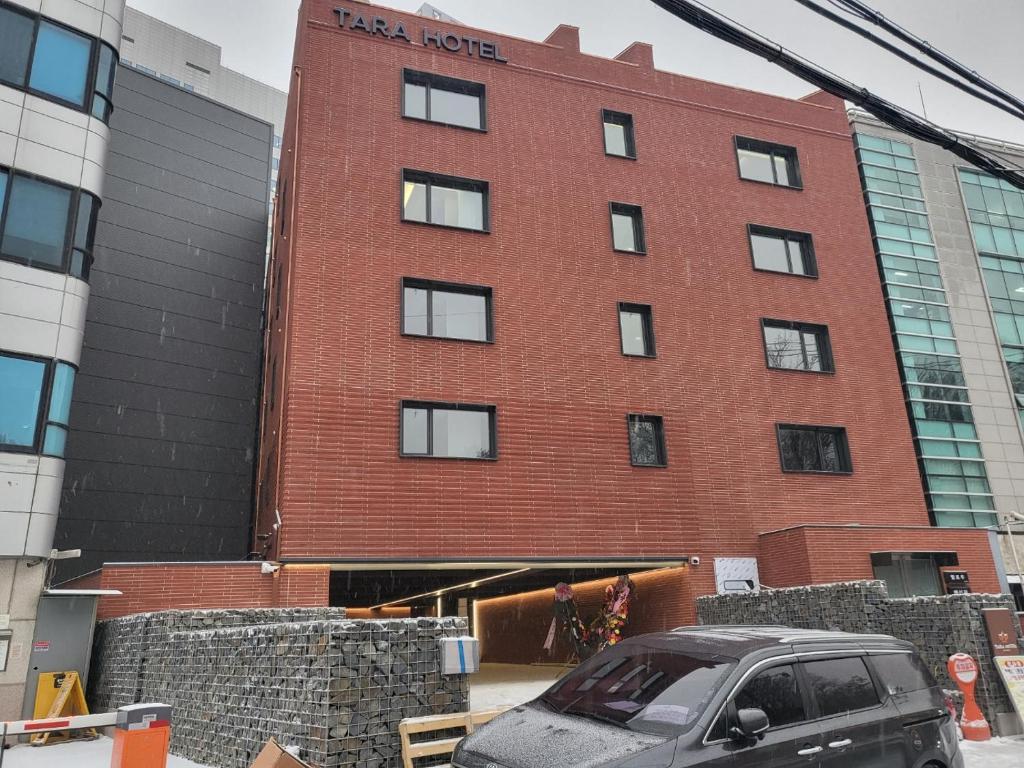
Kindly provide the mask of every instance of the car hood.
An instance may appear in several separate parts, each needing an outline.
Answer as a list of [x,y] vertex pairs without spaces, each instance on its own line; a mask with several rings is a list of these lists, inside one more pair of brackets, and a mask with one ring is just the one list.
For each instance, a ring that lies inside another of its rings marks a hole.
[[[585,768],[617,762],[628,756],[654,748],[669,741],[667,737],[641,733],[579,716],[558,714],[541,704],[534,702],[511,710],[469,735],[460,744],[452,761],[461,768]],[[667,766],[671,761],[672,751],[668,750],[666,760],[657,762]]]

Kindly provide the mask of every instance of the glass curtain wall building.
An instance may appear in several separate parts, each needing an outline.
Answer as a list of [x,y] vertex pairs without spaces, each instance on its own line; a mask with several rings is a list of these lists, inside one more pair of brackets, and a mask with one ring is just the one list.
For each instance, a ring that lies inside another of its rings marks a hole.
[[995,509],[952,322],[913,149],[909,144],[858,132],[856,139],[858,161],[908,408],[928,504],[936,526],[983,527],[996,523]]

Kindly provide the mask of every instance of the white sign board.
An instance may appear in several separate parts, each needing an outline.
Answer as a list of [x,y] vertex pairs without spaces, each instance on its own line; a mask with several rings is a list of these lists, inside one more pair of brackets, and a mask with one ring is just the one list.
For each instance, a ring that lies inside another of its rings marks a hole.
[[737,557],[733,558],[714,558],[715,577],[718,594],[758,592],[760,588],[757,559],[752,557]]

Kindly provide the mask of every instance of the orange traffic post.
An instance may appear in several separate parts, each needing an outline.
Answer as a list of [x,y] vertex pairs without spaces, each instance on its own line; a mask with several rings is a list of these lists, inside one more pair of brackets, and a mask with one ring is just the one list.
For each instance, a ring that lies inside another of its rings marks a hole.
[[960,725],[964,738],[971,741],[983,741],[991,739],[991,729],[975,700],[974,691],[978,676],[979,669],[975,660],[969,655],[965,653],[958,653],[951,656],[947,663],[947,668],[951,678],[956,682],[964,697],[964,706],[961,716]]
[[117,718],[111,762],[111,768],[166,768],[170,741],[171,707],[160,704],[137,704],[119,708]]

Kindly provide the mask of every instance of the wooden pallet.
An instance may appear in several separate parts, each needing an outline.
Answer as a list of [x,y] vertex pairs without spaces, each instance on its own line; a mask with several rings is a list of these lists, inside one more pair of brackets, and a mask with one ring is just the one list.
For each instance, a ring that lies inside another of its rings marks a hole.
[[446,715],[437,715],[403,719],[399,724],[402,752],[403,768],[414,768],[413,759],[418,758],[452,754],[456,746],[465,736],[417,742],[411,742],[411,735],[419,733],[441,731],[452,729],[464,729],[467,735],[473,733],[476,726],[486,723],[506,711],[505,707],[493,709]]

